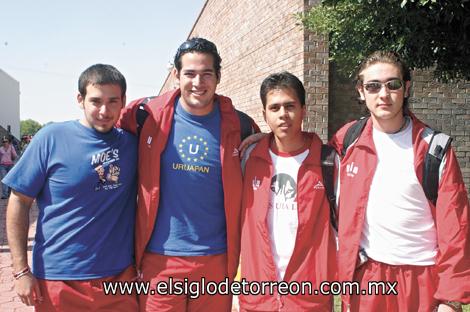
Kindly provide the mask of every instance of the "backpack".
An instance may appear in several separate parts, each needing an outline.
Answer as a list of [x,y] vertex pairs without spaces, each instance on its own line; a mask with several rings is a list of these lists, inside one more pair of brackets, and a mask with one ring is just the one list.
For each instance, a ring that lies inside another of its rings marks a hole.
[[[335,158],[337,154],[334,148],[326,144],[322,144],[320,157],[321,161],[321,167],[326,196],[329,203],[330,213],[330,222],[333,227],[337,232],[336,200],[336,196],[334,186],[334,180]],[[241,161],[241,167],[244,176],[246,163],[252,150],[254,149],[257,143],[254,143],[248,147]]]
[[[241,141],[255,132],[254,128],[252,126],[251,118],[245,113],[235,109],[239,118],[240,122],[240,137]],[[145,98],[138,104],[138,108],[136,114],[137,132],[137,136],[139,139],[142,128],[149,113],[144,109],[146,104],[156,97],[154,96]]]
[[[422,187],[427,199],[435,205],[438,197],[439,175],[439,168],[446,153],[450,146],[452,139],[450,136],[427,127],[425,131],[431,135],[427,153],[426,153],[424,162],[423,171]],[[344,157],[348,148],[359,138],[366,124],[369,117],[362,117],[353,124],[346,132],[343,142],[343,147],[341,153],[341,157]]]

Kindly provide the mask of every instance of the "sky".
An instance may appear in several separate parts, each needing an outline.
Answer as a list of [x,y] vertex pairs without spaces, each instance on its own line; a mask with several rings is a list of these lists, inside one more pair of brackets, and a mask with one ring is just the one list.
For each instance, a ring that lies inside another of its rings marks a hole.
[[135,0],[131,1],[91,0],[72,1],[62,0],[0,0],[0,68],[20,83],[20,120],[32,119],[44,124],[51,121],[60,121],[80,118],[82,113],[77,104],[76,97],[78,90],[78,76],[89,66],[98,63],[111,64],[124,74],[128,83],[127,101],[158,93],[169,72],[170,64],[178,46],[187,38],[206,0]]

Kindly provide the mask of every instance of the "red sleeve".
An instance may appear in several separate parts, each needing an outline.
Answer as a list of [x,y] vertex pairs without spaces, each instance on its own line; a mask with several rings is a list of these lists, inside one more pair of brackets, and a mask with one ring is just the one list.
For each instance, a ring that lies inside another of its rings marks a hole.
[[438,197],[436,205],[436,222],[438,246],[439,247],[436,266],[438,271],[439,281],[437,290],[435,294],[435,299],[446,301],[456,301],[467,304],[470,303],[470,241],[469,220],[470,214],[468,196],[454,151],[451,148],[446,155],[446,162],[438,191]]
[[138,108],[138,104],[144,100],[146,98],[142,98],[133,101],[129,103],[126,107],[124,107],[121,111],[120,119],[118,121],[116,125],[116,127],[121,128],[135,134],[137,133],[136,111]]

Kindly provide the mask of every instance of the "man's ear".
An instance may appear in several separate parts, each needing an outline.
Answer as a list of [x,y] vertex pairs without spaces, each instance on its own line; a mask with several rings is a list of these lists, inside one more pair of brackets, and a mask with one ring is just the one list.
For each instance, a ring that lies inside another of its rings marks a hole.
[[123,109],[126,105],[126,96],[125,94],[122,98],[122,107]]
[[84,109],[84,100],[85,100],[83,96],[79,93],[77,94],[77,98],[78,106],[82,109]]
[[175,66],[172,70],[172,74],[175,79],[177,83],[178,85],[179,83],[180,78],[180,74],[179,72],[176,68]]
[[266,123],[266,110],[263,108],[262,114],[263,112],[263,118]]
[[217,84],[219,84],[221,80],[221,73],[222,72],[218,71],[217,76]]
[[357,87],[356,85],[356,90],[357,90],[360,96],[360,98],[362,101],[366,101],[365,100],[364,88],[363,85],[358,85]]
[[405,88],[404,97],[407,98],[411,95],[410,94],[411,82],[410,81],[406,81],[405,84]]

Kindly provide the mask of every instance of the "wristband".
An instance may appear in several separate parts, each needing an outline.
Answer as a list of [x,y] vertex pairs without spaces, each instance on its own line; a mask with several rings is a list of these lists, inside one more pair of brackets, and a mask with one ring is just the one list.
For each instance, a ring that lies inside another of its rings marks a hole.
[[18,272],[14,273],[13,272],[13,277],[17,280],[21,277],[31,272],[30,271],[29,265],[28,267],[26,267]]

